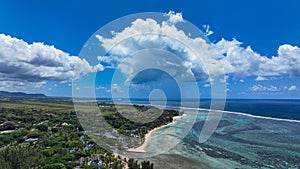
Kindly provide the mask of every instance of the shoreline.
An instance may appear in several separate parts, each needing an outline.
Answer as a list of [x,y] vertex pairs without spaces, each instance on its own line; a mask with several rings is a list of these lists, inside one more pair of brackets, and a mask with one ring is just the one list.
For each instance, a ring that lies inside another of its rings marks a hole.
[[[169,109],[177,110],[180,109],[184,110],[186,109],[197,110],[212,111],[225,113],[230,114],[232,114],[246,116],[254,118],[263,119],[279,121],[289,122],[296,123],[300,123],[300,118],[298,121],[297,119],[283,118],[276,117],[264,116],[256,115],[248,113],[236,111],[220,110],[215,109],[201,108],[203,107],[196,108],[188,107],[174,106],[170,105],[172,106],[167,106],[164,108]],[[145,104],[141,104],[135,103],[137,105],[141,105],[150,106],[152,105],[147,103]],[[261,99],[264,100],[282,100],[280,99]],[[300,99],[291,99],[292,101],[296,100],[296,101],[300,100]],[[159,105],[158,105],[154,105],[152,106],[159,107]],[[125,103],[118,103],[121,104],[127,104]],[[288,98],[287,100],[289,100]]]
[[141,153],[145,153],[147,152],[146,149],[149,143],[149,142],[151,139],[152,134],[156,131],[168,126],[172,125],[176,123],[177,119],[179,119],[187,115],[185,114],[181,114],[183,115],[175,116],[174,115],[172,122],[169,123],[155,128],[151,130],[145,135],[145,139],[142,145],[139,145],[141,146],[135,148],[131,148],[127,149],[127,152]]

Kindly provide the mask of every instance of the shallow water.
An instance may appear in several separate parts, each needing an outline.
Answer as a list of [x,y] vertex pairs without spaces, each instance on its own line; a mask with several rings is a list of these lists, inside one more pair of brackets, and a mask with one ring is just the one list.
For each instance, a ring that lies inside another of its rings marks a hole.
[[[150,151],[161,151],[163,146],[169,145],[170,141],[182,140],[173,148],[157,156],[152,157],[150,160],[155,163],[156,168],[162,168],[166,169],[171,168],[255,168],[300,168],[300,123],[287,121],[261,118],[252,117],[241,114],[224,113],[218,127],[210,138],[204,143],[198,143],[200,133],[208,112],[203,109],[198,116],[192,128],[184,139],[180,137],[185,127],[190,121],[192,117],[188,116],[183,118],[181,122],[176,123],[172,127],[161,129],[154,133],[152,138],[147,148]],[[166,135],[166,131],[170,131],[171,128],[174,133]]]
[[[257,100],[233,99],[226,101],[225,111],[218,126],[211,137],[205,142],[200,144],[198,140],[204,123],[207,117],[207,110],[203,109],[199,109],[199,114],[195,116],[187,116],[171,126],[158,130],[152,134],[152,138],[146,150],[158,155],[146,159],[155,163],[155,168],[162,169],[167,169],[218,168],[222,169],[229,168],[274,168],[278,169],[295,168],[300,168],[300,100]],[[167,107],[178,109],[181,105],[181,101],[168,101]],[[210,108],[210,100],[201,100],[201,108]],[[135,104],[149,104],[146,100],[133,100]],[[189,100],[185,105],[193,104],[193,100]]]

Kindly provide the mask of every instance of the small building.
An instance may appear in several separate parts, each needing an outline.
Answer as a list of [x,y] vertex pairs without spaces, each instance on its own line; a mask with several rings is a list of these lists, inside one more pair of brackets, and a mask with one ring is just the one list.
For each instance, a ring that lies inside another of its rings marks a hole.
[[31,142],[36,143],[38,140],[38,138],[29,138],[25,139],[26,140],[22,143],[24,144],[27,144]]

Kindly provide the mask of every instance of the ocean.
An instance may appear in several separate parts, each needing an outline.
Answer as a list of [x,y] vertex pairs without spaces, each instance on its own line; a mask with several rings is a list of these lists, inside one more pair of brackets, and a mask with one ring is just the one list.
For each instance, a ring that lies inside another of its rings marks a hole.
[[[155,152],[155,155],[145,158],[141,158],[141,160],[151,160],[154,164],[155,168],[162,169],[199,169],[204,168],[221,169],[230,168],[228,169],[242,168],[274,168],[278,169],[295,168],[300,168],[300,100],[256,100],[235,99],[227,101],[219,123],[211,136],[204,143],[200,143],[199,140],[205,121],[209,120],[208,116],[210,100],[201,100],[200,105],[201,109],[197,109],[197,115],[193,114],[188,114],[174,123],[173,125],[160,129],[153,133],[146,150],[151,153]],[[180,108],[180,101],[168,101],[167,106]],[[139,100],[133,100],[132,104],[149,104],[147,101]]]
[[[300,120],[300,99],[226,99],[225,104],[224,111],[235,112],[240,113],[244,113],[257,116],[276,118],[283,119]],[[118,99],[117,102],[120,103],[128,103],[135,104],[150,105],[150,101],[143,99],[130,99],[132,100],[124,99]],[[211,101],[210,99],[202,99],[198,101],[200,103],[199,108],[210,109]],[[166,106],[171,107],[175,107],[179,108],[182,104],[180,100],[168,100]],[[96,101],[100,102],[113,103],[112,99],[99,99]],[[196,100],[185,100],[183,104],[185,105],[189,105],[188,101],[189,102],[193,102]],[[215,100],[216,104],[221,101]],[[159,101],[155,102],[159,105]],[[195,107],[190,106],[194,109]]]

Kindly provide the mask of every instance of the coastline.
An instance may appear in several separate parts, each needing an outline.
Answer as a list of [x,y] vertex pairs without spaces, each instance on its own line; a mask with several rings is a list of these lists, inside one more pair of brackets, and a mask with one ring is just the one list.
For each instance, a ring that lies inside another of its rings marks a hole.
[[161,129],[167,126],[168,126],[172,125],[176,123],[177,119],[179,119],[187,115],[185,114],[183,114],[179,116],[174,116],[172,122],[169,123],[155,128],[151,130],[145,135],[145,139],[142,145],[136,148],[130,148],[126,151],[130,152],[141,153],[145,153],[147,152],[146,149],[151,139],[152,134],[156,131]]
[[[214,109],[198,108],[182,107],[180,108],[184,110],[187,109],[193,110],[197,110],[202,111],[200,110],[209,111],[221,112],[223,113],[239,115],[255,118],[262,119],[272,120],[279,121],[289,122],[296,123],[300,123],[300,120],[295,119],[283,118],[273,117],[267,116],[263,116],[251,114],[242,112],[234,111],[218,110]],[[179,107],[173,106],[167,106],[167,108],[177,108]]]

